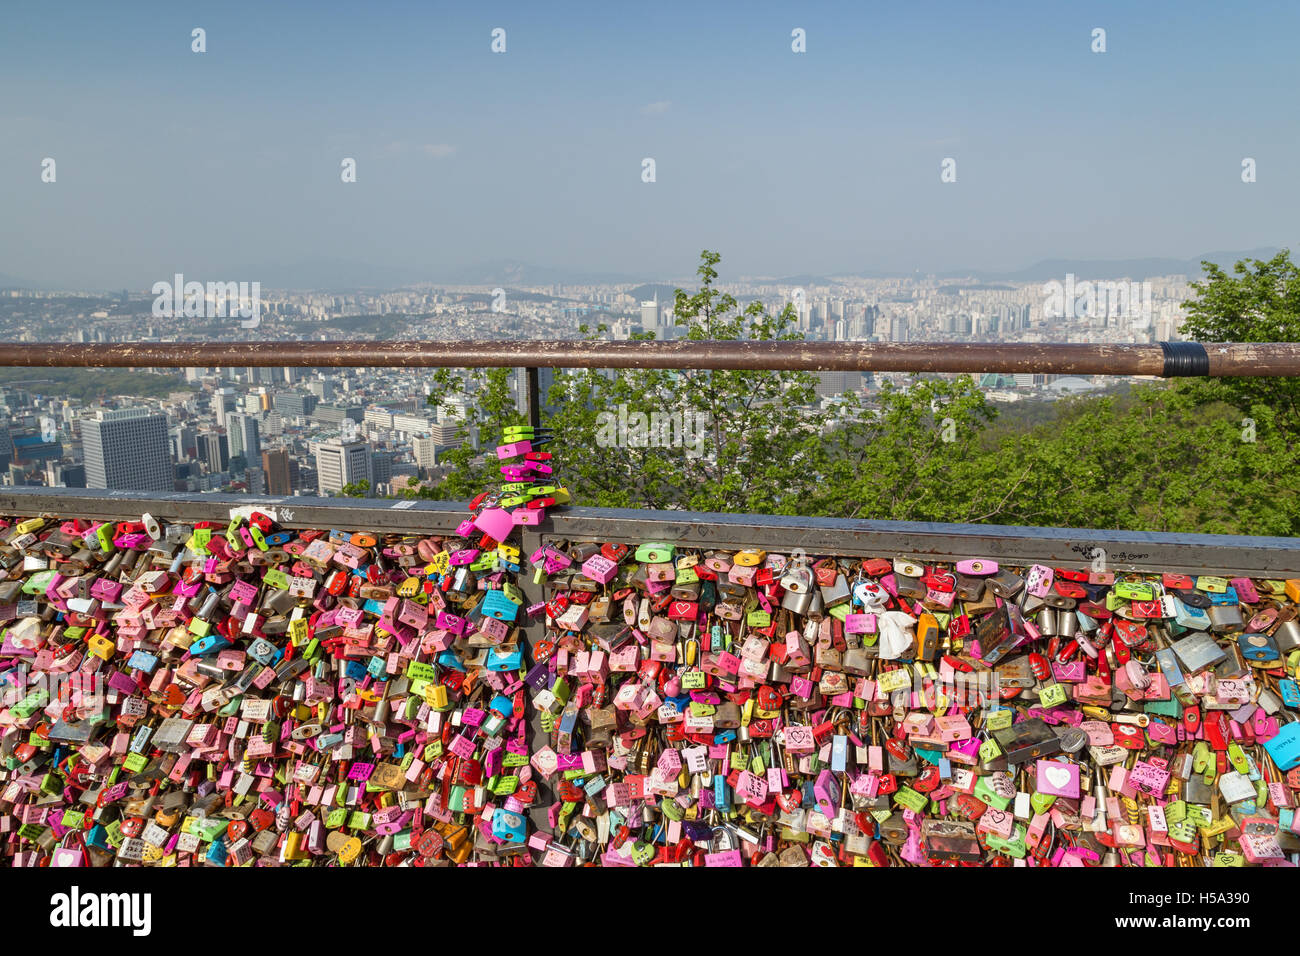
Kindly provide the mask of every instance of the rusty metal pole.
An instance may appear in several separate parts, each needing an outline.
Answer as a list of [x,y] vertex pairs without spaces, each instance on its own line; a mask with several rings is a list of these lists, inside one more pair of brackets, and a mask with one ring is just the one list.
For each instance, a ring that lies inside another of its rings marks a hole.
[[990,372],[1138,376],[1282,377],[1300,375],[1300,343],[1188,343],[1120,344],[910,343],[767,341],[554,341],[241,342],[221,343],[175,342],[92,344],[66,343],[0,343],[0,365],[28,367],[123,367],[146,368],[221,367],[500,367],[824,370],[932,373]]

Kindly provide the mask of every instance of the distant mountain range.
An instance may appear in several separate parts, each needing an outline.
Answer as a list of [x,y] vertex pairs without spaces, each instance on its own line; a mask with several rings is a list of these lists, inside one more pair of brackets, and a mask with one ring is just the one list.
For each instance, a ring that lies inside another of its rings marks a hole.
[[1202,276],[1202,260],[1212,261],[1229,272],[1236,261],[1247,259],[1269,259],[1282,248],[1274,246],[1244,251],[1224,251],[1207,253],[1190,259],[1161,257],[1097,260],[1057,258],[1041,260],[1022,269],[1001,271],[980,269],[952,270],[931,273],[920,269],[908,272],[866,270],[832,275],[799,275],[768,279],[772,284],[802,286],[837,285],[853,278],[876,278],[880,279],[933,276],[939,279],[964,279],[982,282],[1029,282],[1062,279],[1069,273],[1086,279],[1137,278],[1181,274],[1191,276]]
[[[420,284],[525,287],[553,285],[618,285],[645,283],[629,292],[638,299],[650,299],[657,289],[661,301],[670,301],[676,286],[646,274],[579,272],[557,267],[540,266],[512,259],[494,260],[463,267],[432,265],[424,269],[383,266],[352,260],[316,257],[291,263],[266,264],[221,272],[220,279],[245,278],[261,282],[263,288],[334,292],[393,289]],[[1176,274],[1199,276],[1203,258],[1228,269],[1239,259],[1269,259],[1279,247],[1265,247],[1246,251],[1214,252],[1188,259],[1158,257],[1108,260],[1045,259],[1017,271],[955,270],[933,273],[921,270],[898,272],[864,270],[826,275],[805,274],[780,277],[743,277],[748,281],[790,286],[838,285],[852,278],[900,278],[932,275],[940,279],[967,279],[983,282],[1032,282],[1063,278],[1068,273],[1090,279],[1131,278]],[[78,286],[35,282],[0,273],[0,289],[48,290],[58,288],[78,289]],[[192,276],[206,281],[213,276]],[[108,291],[117,294],[121,286]]]
[[596,285],[617,285],[644,281],[647,276],[617,273],[579,272],[558,268],[538,266],[516,260],[505,259],[491,261],[443,273],[435,281],[456,285],[511,285],[520,286],[561,284]]

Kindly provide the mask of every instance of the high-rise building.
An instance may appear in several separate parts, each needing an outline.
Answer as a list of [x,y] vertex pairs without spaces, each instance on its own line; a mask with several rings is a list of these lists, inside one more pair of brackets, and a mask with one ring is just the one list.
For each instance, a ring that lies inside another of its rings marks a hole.
[[430,436],[437,446],[452,447],[462,443],[458,436],[462,426],[447,422],[449,423],[431,425],[429,430]]
[[[549,398],[551,389],[555,382],[556,369],[548,367],[539,367],[538,371],[538,394],[542,412],[546,415],[551,415],[558,411],[558,407],[550,403]],[[526,371],[521,369],[516,372],[515,393],[515,409],[523,416],[529,415]],[[455,443],[454,428],[448,432],[440,430],[437,426],[430,426],[428,430],[436,435],[440,434],[445,436],[442,445]],[[451,422],[450,418],[443,421]]]
[[321,401],[327,402],[333,399],[334,395],[334,385],[332,381],[322,379],[313,381],[308,384],[309,390]]
[[823,371],[815,373],[819,381],[813,388],[818,397],[829,398],[837,397],[845,392],[853,392],[859,390],[862,386],[862,373],[858,371]]
[[376,450],[371,453],[370,470],[370,478],[372,490],[376,490],[381,485],[386,485],[391,482],[393,474],[393,457],[391,452]]
[[198,437],[198,456],[206,465],[209,474],[224,472],[229,464],[229,456],[227,436],[214,431],[201,433]]
[[428,432],[432,423],[428,417],[416,414],[405,413],[393,415],[392,426],[393,430],[411,435]]
[[235,389],[228,387],[223,387],[215,390],[212,397],[212,408],[218,427],[225,427],[227,413],[234,409],[237,398]]
[[289,463],[289,453],[287,449],[268,449],[262,452],[262,468],[266,476],[266,493],[273,495],[281,495],[286,496],[292,494],[292,486]]
[[173,458],[178,462],[196,457],[195,429],[182,425],[178,425],[169,430],[169,441]]
[[169,491],[173,489],[174,471],[168,441],[166,415],[152,413],[143,407],[99,411],[95,419],[82,419],[81,428],[87,487],[92,488],[144,491]]
[[273,402],[275,410],[286,418],[307,417],[311,415],[318,401],[314,395],[295,392],[280,392],[275,394]]
[[317,475],[317,483],[319,494],[326,496],[338,493],[347,485],[363,480],[370,480],[370,450],[367,442],[357,441],[345,443],[339,440],[318,443],[314,447]]
[[310,417],[315,421],[337,426],[341,426],[344,419],[349,418],[360,424],[363,420],[363,412],[360,406],[345,407],[322,404],[318,404]]
[[84,465],[77,465],[65,462],[47,461],[45,465],[46,486],[52,487],[86,488],[86,473]]
[[640,306],[641,325],[643,331],[656,331],[660,325],[661,315],[656,293],[652,301],[641,301]]
[[257,419],[252,416],[243,414],[229,414],[227,418],[229,449],[231,458],[242,455],[249,464],[255,463],[260,455],[260,440]]
[[436,466],[438,442],[431,436],[417,436],[412,440],[414,460],[417,466],[422,469],[430,469]]

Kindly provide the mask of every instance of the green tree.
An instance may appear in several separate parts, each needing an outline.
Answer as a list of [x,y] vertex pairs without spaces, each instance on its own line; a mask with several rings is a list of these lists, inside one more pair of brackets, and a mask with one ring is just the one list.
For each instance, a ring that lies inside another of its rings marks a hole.
[[[601,370],[581,370],[558,375],[549,399],[558,409],[548,422],[555,429],[557,457],[563,462],[563,476],[578,499],[592,504],[715,511],[793,512],[809,483],[807,467],[832,416],[815,408],[814,374],[783,371],[677,370],[631,369],[611,375]],[[676,290],[673,319],[687,340],[794,340],[801,338],[791,306],[770,315],[758,301],[742,307],[733,296],[717,288],[719,254],[705,250],[697,272],[702,283],[694,294]]]
[[357,481],[345,484],[340,491],[339,496],[346,497],[363,498],[369,496],[370,486],[370,481],[367,479],[361,479]]
[[1027,477],[1010,491],[1006,505],[991,519],[999,523],[1156,531],[1288,535],[1297,527],[1300,483],[1287,463],[1286,449],[1269,410],[1261,410],[1260,429],[1244,435],[1231,409],[1220,403],[1198,403],[1191,394],[1165,384],[1138,386],[1127,396],[1076,399],[1059,403],[1057,420],[1020,434],[1004,437],[990,458],[1021,463]]
[[806,507],[816,515],[911,520],[972,522],[996,518],[1003,485],[1015,477],[1010,468],[981,456],[980,435],[996,414],[969,375],[948,379],[933,378],[914,381],[906,388],[897,388],[887,381],[876,398],[876,405],[828,432],[818,443],[813,458],[817,479],[806,500]]
[[[824,406],[817,401],[815,375],[805,372],[629,369],[615,373],[594,369],[558,373],[546,403],[555,410],[545,423],[553,429],[558,480],[570,489],[575,503],[600,506],[767,513],[923,517],[930,506],[950,503],[942,488],[945,461],[959,461],[972,450],[979,431],[994,415],[970,379],[925,382],[908,389],[885,389],[877,408],[851,392]],[[674,318],[687,340],[795,341],[802,337],[791,305],[772,315],[757,301],[744,306],[717,286],[719,254],[705,250],[700,257],[698,292],[676,291]],[[451,470],[435,488],[420,493],[432,497],[467,498],[500,481],[496,457],[475,451],[467,441],[475,427],[485,450],[498,443],[500,424],[524,420],[515,410],[504,370],[470,372],[461,446],[444,457]],[[444,373],[430,404],[457,390],[455,375]],[[590,339],[608,330],[600,326],[581,330]]]
[[[1181,331],[1186,338],[1206,343],[1223,342],[1300,342],[1300,267],[1291,261],[1289,251],[1284,249],[1268,260],[1238,260],[1230,274],[1212,262],[1202,262],[1206,272],[1205,280],[1191,284],[1198,295],[1184,304],[1188,314]],[[1192,394],[1199,403],[1221,400],[1250,418],[1262,406],[1273,410],[1273,424],[1283,432],[1288,446],[1294,448],[1300,441],[1300,378],[1219,378],[1183,382],[1179,388]]]
[[[434,375],[436,390],[426,401],[432,406],[448,410],[448,417],[457,427],[456,435],[460,444],[441,456],[440,465],[449,469],[442,479],[425,487],[403,493],[405,497],[457,500],[471,498],[483,491],[495,488],[502,478],[499,468],[500,463],[492,449],[501,442],[505,426],[526,424],[526,418],[517,410],[509,381],[510,368],[476,368],[468,370],[463,380],[450,369],[439,369]],[[464,413],[454,409],[456,400],[463,400]]]

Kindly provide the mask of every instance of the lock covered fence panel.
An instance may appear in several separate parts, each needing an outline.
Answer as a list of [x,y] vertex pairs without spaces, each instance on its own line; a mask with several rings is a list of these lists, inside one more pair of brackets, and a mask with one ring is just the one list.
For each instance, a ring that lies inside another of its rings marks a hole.
[[185,496],[53,495],[6,489],[0,544],[0,823],[7,866],[703,865],[708,866],[1266,866],[1293,863],[1300,846],[1293,806],[1300,786],[1298,543],[1283,539],[1104,539],[1106,533],[927,526],[555,509],[532,522],[525,503],[482,497],[464,505]]

